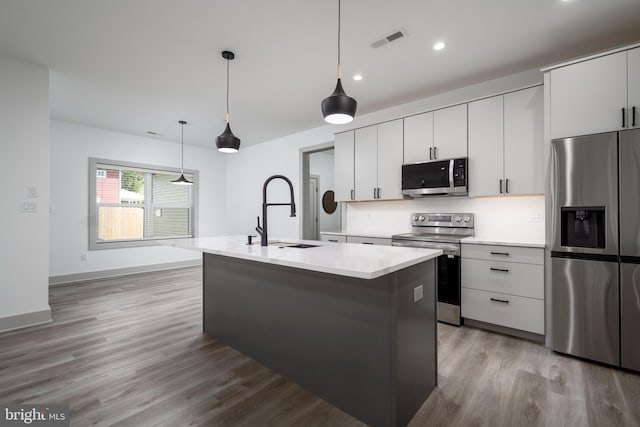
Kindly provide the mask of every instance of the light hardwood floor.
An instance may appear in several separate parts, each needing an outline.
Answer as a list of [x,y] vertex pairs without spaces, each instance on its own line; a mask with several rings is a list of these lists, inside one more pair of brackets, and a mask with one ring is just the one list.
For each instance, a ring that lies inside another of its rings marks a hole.
[[[50,299],[54,320],[51,324],[0,334],[0,403],[69,403],[72,426],[105,425],[142,426],[362,426],[358,421],[220,342],[202,334],[201,291],[201,268],[164,271],[51,288]],[[439,386],[424,404],[410,426],[640,426],[640,375],[613,369],[556,354],[539,344],[471,328],[439,325]]]

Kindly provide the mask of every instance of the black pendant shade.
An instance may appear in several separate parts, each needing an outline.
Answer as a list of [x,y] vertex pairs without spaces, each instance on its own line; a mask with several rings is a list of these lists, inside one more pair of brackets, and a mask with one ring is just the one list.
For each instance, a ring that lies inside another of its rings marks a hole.
[[194,183],[188,180],[184,175],[183,163],[184,161],[184,125],[188,123],[182,119],[178,122],[181,126],[181,147],[182,151],[181,160],[181,174],[179,178],[171,181],[173,184],[182,185],[191,185]]
[[341,78],[340,44],[341,34],[341,1],[338,0],[338,22],[337,69],[337,84],[333,93],[322,101],[321,106],[322,111],[325,121],[332,124],[343,124],[351,122],[355,115],[357,107],[357,101],[353,98],[348,96],[342,87]]
[[241,140],[234,135],[231,130],[228,121],[227,123],[224,132],[216,138],[216,144],[218,151],[226,153],[231,153],[238,152],[240,145]]
[[326,122],[333,124],[342,124],[351,122],[356,113],[357,105],[357,101],[353,98],[348,96],[343,89],[340,78],[338,78],[336,87],[333,93],[322,101],[321,106],[323,115]]
[[226,115],[226,126],[222,134],[219,135],[216,139],[216,146],[219,151],[225,153],[235,153],[239,151],[240,144],[241,140],[233,134],[230,128],[229,119],[229,62],[235,58],[235,53],[226,50],[222,52],[222,56],[227,62],[227,76]]

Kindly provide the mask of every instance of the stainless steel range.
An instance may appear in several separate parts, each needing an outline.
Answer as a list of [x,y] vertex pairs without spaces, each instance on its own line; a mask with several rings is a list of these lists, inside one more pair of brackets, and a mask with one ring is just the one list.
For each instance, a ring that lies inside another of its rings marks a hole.
[[437,317],[439,321],[459,326],[461,322],[460,304],[461,300],[460,257],[461,248],[460,241],[465,238],[473,236],[474,230],[474,213],[414,213],[412,217],[412,233],[392,235],[392,246],[401,246],[434,249],[442,249],[444,254],[438,258],[437,279]]

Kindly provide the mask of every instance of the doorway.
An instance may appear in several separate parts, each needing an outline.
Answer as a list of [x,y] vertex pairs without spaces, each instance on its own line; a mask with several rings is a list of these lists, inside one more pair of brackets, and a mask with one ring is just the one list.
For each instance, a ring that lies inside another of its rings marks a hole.
[[332,142],[318,146],[301,149],[301,203],[302,209],[300,225],[300,235],[303,240],[320,240],[322,231],[340,231],[342,227],[341,220],[341,206],[331,208],[329,201],[333,201],[334,181],[334,148]]

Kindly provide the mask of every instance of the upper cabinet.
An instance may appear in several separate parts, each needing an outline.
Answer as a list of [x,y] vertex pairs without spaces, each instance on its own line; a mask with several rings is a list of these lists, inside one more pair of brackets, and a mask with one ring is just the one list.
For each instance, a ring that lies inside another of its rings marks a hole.
[[557,68],[550,71],[550,138],[560,138],[618,130],[639,126],[640,102],[640,47],[631,50],[614,53]]
[[540,194],[544,192],[543,137],[543,91],[542,86],[530,88],[469,103],[469,196],[486,196],[528,194]]
[[335,197],[335,201],[349,201],[354,199],[354,182],[355,178],[354,171],[354,131],[340,133],[335,135],[334,150],[334,175]]
[[467,157],[467,104],[462,104],[405,118],[404,123],[404,163],[413,163],[441,159]]
[[371,126],[335,135],[335,188],[336,201],[356,201],[401,199],[401,167],[403,159],[403,132],[402,119]]
[[434,111],[434,159],[442,159],[467,157],[467,103]]

